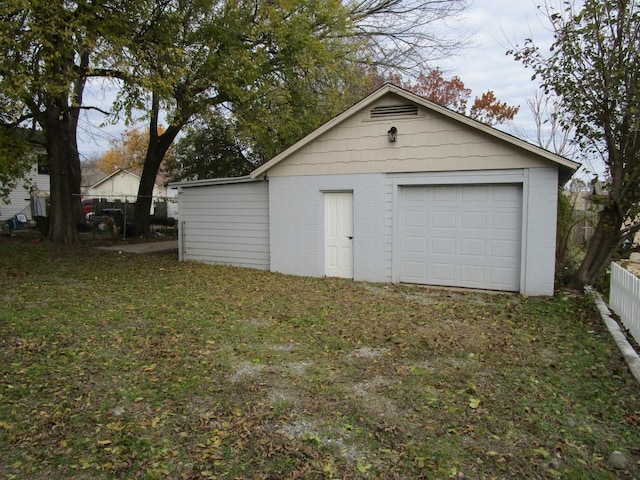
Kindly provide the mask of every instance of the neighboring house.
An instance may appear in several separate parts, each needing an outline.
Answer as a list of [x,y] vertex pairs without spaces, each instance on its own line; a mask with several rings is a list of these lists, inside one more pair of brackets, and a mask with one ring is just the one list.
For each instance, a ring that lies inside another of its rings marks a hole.
[[107,174],[99,168],[97,167],[96,162],[81,162],[81,192],[83,196],[88,195],[88,192],[91,187],[105,177]]
[[[121,201],[134,203],[137,198],[141,172],[134,169],[129,169],[117,168],[114,172],[101,179],[91,186],[86,191],[86,196],[90,198],[105,199],[109,201]],[[167,201],[167,217],[177,218],[178,207],[177,206],[177,189],[167,188],[167,180],[160,173],[156,178],[153,193],[153,200],[151,210],[153,214],[157,203]]]
[[[46,156],[46,154],[40,153],[34,153],[35,159],[34,164],[26,179],[17,181],[16,186],[10,193],[7,202],[0,201],[0,223],[9,220],[19,215],[21,219],[32,220],[36,217],[40,216],[44,217],[47,216],[47,203],[50,192],[50,179]],[[35,147],[37,152],[41,150],[40,147]]]
[[570,179],[578,164],[437,105],[388,83],[248,175],[237,179],[200,180],[178,184],[180,213],[180,259],[245,266],[304,276],[335,276],[375,282],[398,282],[519,292],[526,295],[552,295],[554,284],[556,220],[558,186]]

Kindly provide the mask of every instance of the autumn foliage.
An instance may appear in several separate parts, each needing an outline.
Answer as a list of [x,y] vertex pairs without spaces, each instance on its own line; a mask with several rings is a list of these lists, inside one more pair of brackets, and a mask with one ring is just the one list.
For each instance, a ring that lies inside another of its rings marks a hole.
[[470,117],[483,123],[492,125],[499,124],[512,120],[519,111],[519,106],[510,106],[505,102],[500,102],[495,96],[494,91],[490,90],[481,95],[480,97],[476,97],[469,113]]
[[[117,168],[130,169],[128,168],[142,169],[144,164],[146,154],[149,140],[149,128],[143,129],[135,127],[125,131],[121,138],[110,141],[110,148],[102,157],[98,159],[97,166],[103,171],[109,173],[114,172]],[[165,160],[172,158],[172,150],[171,148],[165,157]],[[160,126],[157,133],[162,134],[166,128]]]
[[471,96],[471,89],[467,88],[462,80],[457,76],[445,78],[441,70],[435,69],[419,74],[414,81],[403,81],[399,75],[390,75],[387,80],[401,86],[407,90],[430,101],[481,122],[490,125],[500,124],[513,119],[519,110],[519,106],[510,106],[505,102],[500,102],[496,97],[493,91],[489,90],[480,96],[475,98],[470,108],[467,107]]

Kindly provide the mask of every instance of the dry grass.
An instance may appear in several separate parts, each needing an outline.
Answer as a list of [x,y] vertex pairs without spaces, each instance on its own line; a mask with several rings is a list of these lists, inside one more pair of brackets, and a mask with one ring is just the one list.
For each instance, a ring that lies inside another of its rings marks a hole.
[[[0,476],[4,478],[385,478],[634,478],[638,477],[640,404],[637,386],[587,298],[568,293],[542,299],[286,276],[251,270],[177,262],[172,255],[136,256],[84,248],[74,251],[49,245],[1,239],[0,258]],[[617,449],[629,460],[624,468],[615,470],[606,459]]]

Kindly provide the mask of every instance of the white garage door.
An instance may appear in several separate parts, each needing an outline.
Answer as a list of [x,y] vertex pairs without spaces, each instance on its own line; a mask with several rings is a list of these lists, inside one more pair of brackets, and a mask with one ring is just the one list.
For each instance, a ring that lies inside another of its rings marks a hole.
[[519,291],[522,217],[522,185],[447,185],[443,186],[413,186],[401,187],[400,198],[401,223],[400,228],[400,281],[409,283],[513,291]]

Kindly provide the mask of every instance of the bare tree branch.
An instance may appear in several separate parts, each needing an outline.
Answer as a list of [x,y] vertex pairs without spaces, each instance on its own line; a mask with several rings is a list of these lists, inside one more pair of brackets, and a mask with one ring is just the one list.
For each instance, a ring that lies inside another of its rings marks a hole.
[[345,3],[356,29],[354,36],[364,40],[369,49],[364,52],[366,61],[375,65],[406,71],[418,67],[423,68],[434,61],[444,58],[460,47],[464,39],[447,33],[440,27],[446,20],[455,20],[467,5],[467,0],[427,0],[417,1],[395,0],[359,0]]

